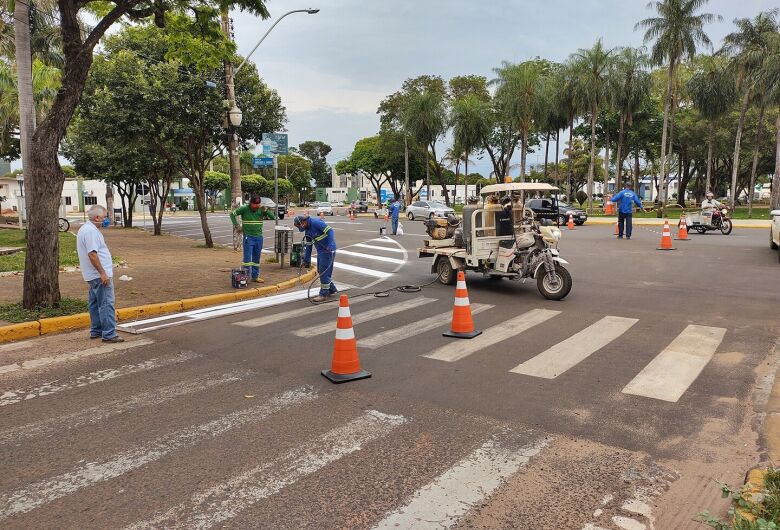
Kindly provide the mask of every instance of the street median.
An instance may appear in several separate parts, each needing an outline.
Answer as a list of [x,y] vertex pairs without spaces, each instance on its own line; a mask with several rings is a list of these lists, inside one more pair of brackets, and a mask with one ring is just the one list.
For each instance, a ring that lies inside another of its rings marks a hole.
[[[270,295],[296,286],[303,285],[315,278],[316,270],[311,270],[300,276],[276,284],[253,289],[239,290],[229,293],[223,293],[179,300],[141,305],[117,309],[117,319],[122,321],[133,320],[205,307],[235,302]],[[90,327],[89,313],[79,313],[72,315],[40,319],[35,321],[24,322],[0,327],[0,343],[27,339],[46,334]]]

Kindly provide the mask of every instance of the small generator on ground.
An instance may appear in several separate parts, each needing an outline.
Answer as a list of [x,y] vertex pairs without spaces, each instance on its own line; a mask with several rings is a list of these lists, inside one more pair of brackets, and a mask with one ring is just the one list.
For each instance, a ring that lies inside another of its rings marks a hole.
[[231,283],[233,288],[239,289],[243,288],[247,288],[249,279],[247,271],[243,269],[233,269],[231,272]]

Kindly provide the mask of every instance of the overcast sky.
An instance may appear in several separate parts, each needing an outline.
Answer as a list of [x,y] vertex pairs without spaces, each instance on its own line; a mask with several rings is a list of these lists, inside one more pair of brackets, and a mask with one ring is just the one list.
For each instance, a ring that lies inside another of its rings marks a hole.
[[[289,118],[287,125],[291,146],[306,140],[321,140],[332,146],[331,164],[349,155],[357,139],[377,133],[379,126],[376,108],[385,96],[398,90],[405,79],[424,74],[440,75],[446,80],[456,75],[475,74],[492,77],[492,69],[504,60],[517,62],[538,56],[561,62],[579,48],[589,48],[600,37],[608,47],[642,44],[643,34],[634,30],[635,22],[654,14],[646,8],[647,0],[493,0],[486,2],[459,0],[268,0],[272,18],[264,21],[245,13],[232,13],[239,54],[247,54],[275,19],[291,9],[320,8],[319,14],[296,13],[285,18],[273,31],[252,57],[265,81],[280,93]],[[758,12],[778,6],[777,0],[710,0],[706,11],[722,15],[724,20],[707,26],[706,30],[716,47],[733,27],[733,18],[754,17]],[[543,154],[529,156],[529,163],[543,162]],[[477,169],[487,173],[490,165],[482,160]]]

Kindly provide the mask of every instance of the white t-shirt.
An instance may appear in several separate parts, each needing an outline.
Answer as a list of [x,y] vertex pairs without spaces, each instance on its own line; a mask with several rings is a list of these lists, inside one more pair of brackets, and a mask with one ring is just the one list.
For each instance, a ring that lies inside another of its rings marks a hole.
[[77,250],[79,258],[80,266],[84,280],[88,282],[100,278],[100,272],[94,267],[89,258],[89,253],[95,251],[104,270],[108,277],[112,277],[112,257],[102,234],[92,221],[87,221],[79,230],[77,234]]
[[711,199],[706,199],[702,202],[702,206],[701,206],[703,210],[710,210],[721,207],[721,202],[720,204],[717,200]]

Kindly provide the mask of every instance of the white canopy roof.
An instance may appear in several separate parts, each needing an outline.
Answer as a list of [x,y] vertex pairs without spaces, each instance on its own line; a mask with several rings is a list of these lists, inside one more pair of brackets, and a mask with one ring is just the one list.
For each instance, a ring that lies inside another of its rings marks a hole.
[[508,193],[516,191],[558,191],[558,188],[547,183],[504,183],[500,184],[494,184],[486,186],[481,189],[480,194],[484,195],[496,193]]

